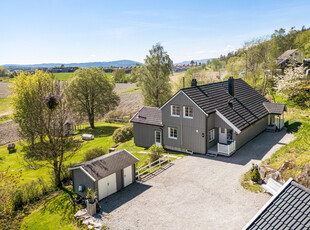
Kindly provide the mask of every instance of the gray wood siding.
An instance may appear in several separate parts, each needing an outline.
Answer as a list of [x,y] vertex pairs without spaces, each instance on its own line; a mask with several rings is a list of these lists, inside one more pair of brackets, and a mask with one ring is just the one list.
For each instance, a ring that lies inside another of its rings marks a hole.
[[[165,148],[174,150],[181,151],[191,150],[196,153],[206,153],[206,115],[190,100],[181,92],[162,108],[162,121],[164,125],[163,130],[163,144]],[[183,106],[193,106],[193,119],[183,118]],[[168,136],[168,127],[172,127],[177,129],[178,136],[177,140],[171,139]],[[175,117],[171,116],[171,105],[180,105],[180,117]],[[203,133],[204,137],[201,137]]]
[[134,123],[133,126],[134,137],[134,141],[135,145],[143,147],[149,147],[155,144],[155,130],[161,131],[160,127],[151,125],[136,123]]
[[[93,191],[96,191],[96,186],[94,181],[80,169],[74,169],[76,170],[72,170],[73,176],[73,188],[74,192],[82,196],[86,196],[87,190],[87,188],[89,188]],[[78,188],[81,184],[85,186],[84,192],[79,192],[79,188]]]
[[236,135],[236,148],[238,149],[247,143],[255,137],[266,129],[268,125],[268,116],[266,116],[252,125],[248,127],[240,133],[241,134]]

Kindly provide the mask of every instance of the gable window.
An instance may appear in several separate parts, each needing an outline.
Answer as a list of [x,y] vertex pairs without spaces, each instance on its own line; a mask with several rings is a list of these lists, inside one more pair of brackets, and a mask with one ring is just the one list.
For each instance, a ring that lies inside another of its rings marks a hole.
[[209,129],[209,142],[212,142],[215,138],[215,129],[211,129],[210,131]]
[[191,106],[184,106],[183,109],[183,114],[184,118],[193,118],[193,107]]
[[177,139],[177,129],[176,128],[168,127],[168,137],[171,139]]
[[179,117],[180,115],[180,106],[178,105],[171,105],[171,116]]

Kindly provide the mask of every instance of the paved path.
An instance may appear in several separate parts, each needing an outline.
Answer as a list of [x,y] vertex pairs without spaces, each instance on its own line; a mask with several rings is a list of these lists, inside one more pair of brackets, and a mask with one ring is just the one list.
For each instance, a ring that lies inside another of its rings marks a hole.
[[239,180],[240,176],[250,168],[252,162],[258,162],[265,156],[269,156],[284,144],[290,142],[294,137],[290,134],[285,134],[285,132],[275,133],[269,133],[265,132],[253,140],[229,158],[225,157],[209,157],[193,155],[185,157],[179,160],[173,161],[171,167],[167,166],[166,170],[158,171],[156,176],[150,175],[150,179],[143,182],[138,182],[105,199],[101,203],[102,209],[108,215],[104,222],[112,229],[241,229],[267,201],[271,197],[264,193],[256,194],[246,191],[241,186]]

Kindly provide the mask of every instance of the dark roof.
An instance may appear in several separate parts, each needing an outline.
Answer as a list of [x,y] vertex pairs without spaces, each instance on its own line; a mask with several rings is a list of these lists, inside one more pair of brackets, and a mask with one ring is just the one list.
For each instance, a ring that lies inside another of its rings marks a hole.
[[132,117],[130,121],[135,123],[139,123],[152,125],[159,126],[163,126],[162,123],[162,118],[161,111],[159,108],[153,107],[148,107],[144,106]]
[[252,219],[250,223],[244,229],[250,230],[255,229],[259,230],[266,229],[310,229],[310,189],[307,188],[292,180],[290,182],[283,186],[283,190],[278,194],[271,198],[269,205],[264,206],[262,210],[260,210],[256,217]]
[[286,105],[284,104],[276,103],[264,102],[264,105],[270,114],[274,114],[281,115],[285,110],[286,112]]
[[203,110],[207,114],[214,112],[217,110],[223,115],[235,126],[240,130],[244,129],[262,118],[269,114],[263,103],[269,101],[261,95],[254,89],[244,81],[241,79],[234,79],[235,88],[235,97],[231,96],[228,91],[228,81],[219,82],[193,87],[182,89],[183,92]]
[[90,175],[96,180],[98,180],[118,171],[124,168],[139,162],[139,160],[134,156],[126,150],[124,149],[125,150],[121,150],[109,153],[86,162],[71,168],[69,169],[75,169],[82,168]]

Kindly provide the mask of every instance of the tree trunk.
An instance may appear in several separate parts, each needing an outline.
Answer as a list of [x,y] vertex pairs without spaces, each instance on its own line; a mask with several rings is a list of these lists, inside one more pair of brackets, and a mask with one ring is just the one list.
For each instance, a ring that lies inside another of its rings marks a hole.
[[89,114],[89,119],[90,127],[93,129],[95,129],[94,120],[94,114],[92,113]]
[[54,182],[56,187],[62,187],[61,177],[61,173],[58,167],[58,161],[56,160],[55,159],[53,164],[54,172]]

